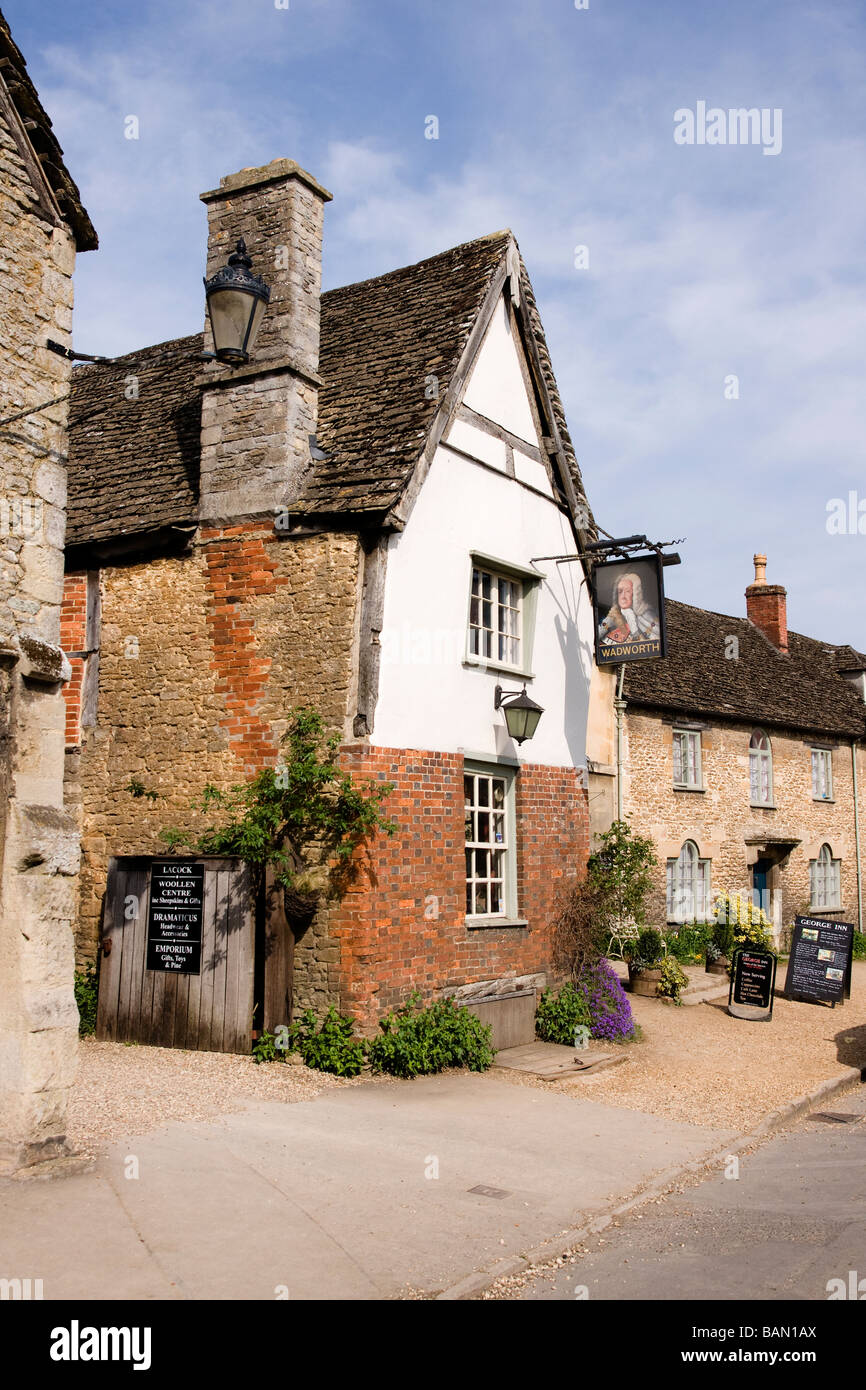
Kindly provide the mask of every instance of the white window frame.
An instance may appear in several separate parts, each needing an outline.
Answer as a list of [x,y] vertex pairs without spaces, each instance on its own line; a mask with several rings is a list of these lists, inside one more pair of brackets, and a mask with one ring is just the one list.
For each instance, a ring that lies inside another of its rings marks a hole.
[[[674,727],[673,732],[673,784],[675,788],[686,789],[703,789],[702,758],[702,746],[701,731]],[[677,777],[677,751],[679,747],[680,774],[685,770],[686,776]]]
[[[464,857],[465,917],[467,924],[508,923],[517,918],[516,877],[515,770],[504,765],[465,761],[464,766]],[[482,910],[476,910],[476,887],[486,886],[485,901]],[[491,911],[494,886],[498,888],[499,907]],[[497,784],[502,784],[502,801],[497,797]],[[503,855],[498,867],[493,861],[496,854]],[[471,839],[467,823],[468,816],[472,816]],[[471,778],[471,802],[468,786]]]
[[[750,805],[774,807],[774,791],[772,745],[768,734],[763,729],[754,729],[750,737],[749,752]],[[764,778],[763,773],[766,769],[766,796],[762,795]],[[755,746],[756,738],[760,742]],[[758,794],[754,794],[756,785]]]
[[701,858],[697,844],[692,840],[685,840],[678,858],[668,858],[666,869],[666,919],[670,924],[683,925],[696,920],[700,922],[709,920],[711,895],[711,859]]
[[834,859],[830,845],[826,843],[821,846],[818,856],[810,862],[810,907],[814,909],[833,910],[840,910],[842,906],[841,895],[841,859]]
[[[516,669],[521,667],[523,628],[523,588],[521,580],[473,563],[470,596],[469,655],[485,663]],[[491,624],[487,625],[485,609],[489,604]],[[489,596],[485,596],[485,580],[489,589]],[[491,650],[483,650],[488,643]],[[513,643],[513,653],[508,647]]]
[[[533,651],[538,594],[543,576],[534,570],[472,550],[470,554],[469,593],[466,635],[465,665],[486,670],[497,670],[526,679],[534,678],[531,664]],[[517,633],[500,632],[500,583],[515,586],[517,591]],[[495,591],[488,600],[474,593],[476,573],[488,576]],[[516,662],[500,656],[499,638],[517,642]],[[480,606],[484,602],[491,602],[490,627],[483,625],[484,613],[473,610],[476,597]],[[487,654],[481,634],[490,632],[492,650]],[[472,650],[474,641],[479,650]]]
[[834,799],[833,789],[832,750],[824,748],[812,747],[811,752],[812,790],[813,799],[821,801],[830,801]]

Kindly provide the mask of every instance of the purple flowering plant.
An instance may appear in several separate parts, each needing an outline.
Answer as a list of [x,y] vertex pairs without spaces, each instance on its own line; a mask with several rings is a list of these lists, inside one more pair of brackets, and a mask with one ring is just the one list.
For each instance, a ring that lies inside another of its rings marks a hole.
[[589,1006],[592,1037],[609,1041],[632,1038],[635,1031],[635,1024],[628,998],[616,973],[606,958],[602,957],[583,971],[578,985],[584,994]]

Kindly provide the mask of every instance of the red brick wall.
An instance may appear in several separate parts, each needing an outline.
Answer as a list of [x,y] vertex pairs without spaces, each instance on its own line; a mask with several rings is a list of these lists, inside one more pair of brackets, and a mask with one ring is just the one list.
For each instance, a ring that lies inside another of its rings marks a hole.
[[755,584],[749,586],[746,591],[747,615],[750,621],[762,631],[777,648],[784,652],[788,650],[788,637],[786,613],[786,588],[778,585]]
[[528,919],[527,927],[471,928],[465,922],[462,754],[349,747],[343,750],[345,764],[356,778],[393,783],[395,788],[384,805],[399,828],[392,838],[377,835],[355,884],[328,916],[328,936],[334,949],[328,979],[344,1010],[354,1015],[364,1031],[373,1032],[380,1016],[417,988],[425,999],[472,982],[550,971],[550,918],[562,877],[582,869],[588,854],[588,813],[586,795],[574,770],[524,765],[516,778],[516,796],[519,916]]
[[200,538],[205,544],[210,605],[207,615],[213,646],[213,668],[217,674],[215,690],[224,700],[226,715],[220,722],[228,734],[230,745],[242,764],[246,776],[254,776],[262,767],[274,763],[278,749],[272,726],[259,714],[272,663],[260,650],[250,605],[260,595],[270,595],[289,582],[267,550],[274,544],[273,527],[263,530],[261,522],[223,528],[203,527]]
[[[60,645],[66,653],[86,650],[87,639],[87,574],[83,572],[66,574],[61,610]],[[81,735],[81,705],[85,660],[81,657],[69,657],[73,675],[63,689],[66,711],[66,747],[79,745]]]

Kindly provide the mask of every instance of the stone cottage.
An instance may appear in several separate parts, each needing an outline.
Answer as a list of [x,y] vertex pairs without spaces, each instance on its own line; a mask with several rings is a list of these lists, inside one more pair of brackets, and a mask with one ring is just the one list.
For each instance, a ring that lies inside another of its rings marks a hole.
[[[621,774],[624,812],[635,828],[652,837],[660,860],[651,910],[656,926],[706,920],[717,891],[740,891],[759,902],[780,932],[799,911],[839,917],[863,927],[862,835],[866,721],[866,654],[788,631],[785,587],[766,582],[766,556],[755,555],[755,579],[746,590],[746,618],[736,618],[673,601],[666,602],[668,658],[625,666]],[[615,672],[597,672],[588,753],[594,830],[609,825],[615,800],[616,749]]]
[[65,1151],[66,1097],[75,1072],[78,1018],[73,991],[73,923],[77,910],[78,833],[63,804],[63,683],[70,671],[59,645],[66,493],[67,423],[71,362],[46,348],[49,339],[69,347],[72,322],[72,278],[76,251],[95,249],[97,239],[41,102],[4,17],[0,15],[0,308],[4,340],[0,384],[0,758],[0,1170],[52,1159]]
[[[575,556],[592,525],[530,281],[510,231],[489,235],[378,278],[320,294],[323,212],[331,195],[295,162],[278,160],[228,177],[208,194],[208,277],[221,267],[240,236],[272,294],[251,361],[237,370],[200,359],[210,331],[144,349],[112,363],[75,371],[64,643],[74,674],[67,701],[67,788],[81,828],[83,851],[77,945],[82,960],[97,952],[108,859],[111,855],[164,853],[159,827],[191,825],[190,801],[210,782],[227,787],[276,762],[289,709],[312,703],[341,737],[343,765],[358,776],[395,784],[386,808],[399,832],[373,843],[371,863],[342,902],[323,909],[290,951],[286,995],[297,1007],[339,1004],[368,1029],[413,988],[425,995],[495,996],[535,990],[550,969],[550,917],[558,886],[585,861],[588,845],[584,752],[592,653],[591,610],[582,563],[556,564],[556,557]],[[530,694],[546,711],[531,742],[512,743],[494,696],[498,687]],[[162,799],[153,803],[127,790],[133,777]]]

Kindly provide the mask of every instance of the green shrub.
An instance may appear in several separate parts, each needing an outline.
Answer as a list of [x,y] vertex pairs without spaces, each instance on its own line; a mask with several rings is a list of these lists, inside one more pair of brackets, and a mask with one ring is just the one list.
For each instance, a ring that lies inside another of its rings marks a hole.
[[380,1022],[381,1033],[368,1044],[369,1059],[373,1071],[404,1077],[440,1072],[449,1067],[466,1067],[473,1071],[486,1070],[492,1064],[494,1052],[490,1044],[491,1029],[467,1009],[446,998],[435,1002],[425,1009],[420,1007],[420,993],[413,992],[403,1007],[386,1015]]
[[558,992],[548,988],[543,992],[536,1011],[536,1033],[539,1038],[549,1042],[573,1046],[576,1026],[592,1026],[592,1018],[588,1000],[583,990],[575,987],[569,980]]
[[286,1061],[291,1052],[299,1052],[305,1064],[311,1068],[336,1075],[349,1077],[358,1075],[365,1065],[367,1045],[364,1040],[353,1038],[354,1021],[331,1006],[320,1025],[313,1010],[309,1009],[290,1025],[280,1025],[273,1034],[265,1030],[253,1045],[252,1053],[255,1063]]
[[690,964],[703,963],[708,945],[712,938],[714,928],[712,924],[696,922],[692,924],[684,924],[675,929],[663,933],[668,953],[673,956],[682,964]]
[[[317,1070],[347,1077],[359,1075],[365,1063],[367,1043],[353,1037],[354,1021],[351,1017],[341,1015],[332,1005],[318,1028],[310,1028],[305,1032],[298,1030],[296,1046],[306,1065]],[[308,1010],[304,1020],[313,1012]]]
[[87,964],[83,970],[74,972],[74,986],[75,998],[79,1013],[79,1036],[94,1035],[96,1027],[98,992],[98,966],[93,962]]
[[866,932],[855,930],[853,936],[853,960],[866,960]]
[[714,924],[712,939],[720,954],[730,959],[734,948],[734,929],[732,924],[724,917]]
[[658,983],[656,992],[659,996],[671,998],[675,1004],[681,1004],[680,995],[682,991],[688,984],[688,979],[679,962],[673,956],[666,956],[661,965],[661,978]]
[[664,941],[660,932],[653,928],[644,928],[633,943],[629,943],[627,958],[635,969],[654,968],[664,955]]
[[258,1039],[254,1041],[252,1048],[253,1061],[258,1064],[270,1062],[284,1062],[288,1054],[287,1048],[283,1045],[276,1035],[265,1030],[260,1035]]

